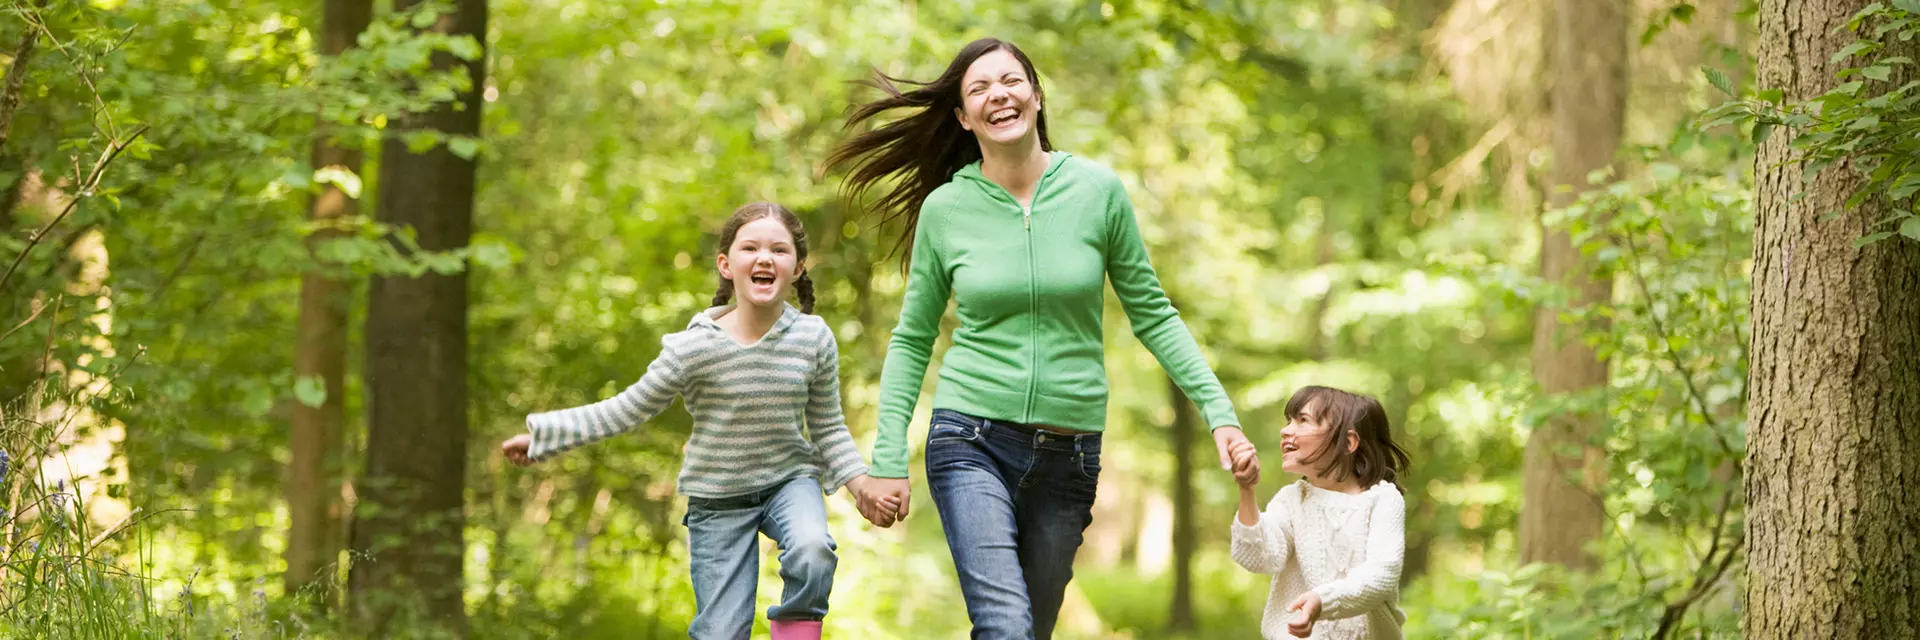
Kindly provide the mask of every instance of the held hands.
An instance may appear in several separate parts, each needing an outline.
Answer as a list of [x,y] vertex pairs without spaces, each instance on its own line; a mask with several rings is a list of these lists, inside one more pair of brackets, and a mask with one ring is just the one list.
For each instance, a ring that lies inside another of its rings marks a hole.
[[519,434],[502,442],[501,449],[506,458],[515,465],[522,466],[531,465],[533,461],[528,454],[532,439],[530,434]]
[[1250,488],[1258,484],[1260,474],[1260,467],[1256,449],[1239,427],[1223,427],[1213,431],[1222,468],[1232,471],[1236,481],[1242,488]]
[[1306,638],[1311,635],[1313,627],[1321,612],[1322,602],[1317,591],[1309,591],[1298,598],[1287,607],[1286,611],[1300,611],[1300,616],[1288,623],[1288,630],[1291,635],[1300,638]]
[[907,518],[910,501],[910,482],[904,478],[875,478],[863,474],[849,481],[847,485],[854,495],[858,511],[873,525],[883,528],[889,528],[897,521]]

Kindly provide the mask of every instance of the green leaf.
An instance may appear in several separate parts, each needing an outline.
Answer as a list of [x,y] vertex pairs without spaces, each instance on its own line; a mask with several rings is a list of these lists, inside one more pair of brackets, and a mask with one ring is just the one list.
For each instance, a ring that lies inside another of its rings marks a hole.
[[439,13],[429,7],[422,6],[422,10],[417,11],[410,17],[410,25],[416,29],[426,29],[434,25],[439,18]]
[[1782,90],[1778,89],[1767,89],[1756,92],[1755,97],[1771,104],[1778,105],[1784,102],[1784,95]]
[[437,131],[429,130],[419,130],[406,134],[405,141],[409,152],[417,155],[427,152],[439,144],[441,136]]
[[264,386],[250,386],[245,393],[242,400],[242,409],[249,417],[258,418],[263,418],[272,410],[274,398],[270,391]]
[[1861,117],[1854,120],[1849,124],[1848,129],[1857,131],[1871,129],[1880,125],[1881,121],[1879,115],[1869,114]]
[[1756,123],[1753,128],[1752,133],[1752,143],[1756,146],[1764,144],[1769,138],[1775,126],[1765,123]]
[[1893,236],[1894,232],[1878,232],[1855,239],[1852,243],[1853,247],[1857,249],[1886,239]]
[[1914,240],[1920,240],[1920,216],[1914,216],[1908,218],[1901,224],[1899,233],[1904,236]]
[[1715,68],[1707,67],[1703,71],[1711,85],[1732,98],[1735,94],[1730,79],[1724,73]]
[[1830,63],[1838,63],[1848,59],[1855,55],[1877,49],[1879,45],[1875,43],[1867,41],[1855,41],[1834,54],[1830,59]]
[[1920,14],[1920,0],[1891,0],[1892,6],[1898,9],[1911,13]]
[[445,46],[447,51],[461,60],[470,62],[479,59],[483,53],[483,47],[471,36],[456,37],[448,40]]
[[319,408],[325,403],[327,396],[327,390],[325,382],[320,376],[315,375],[303,376],[296,380],[294,391],[295,398],[302,404],[312,408]]
[[1845,26],[1849,31],[1857,31],[1864,20],[1869,17],[1882,13],[1885,8],[1885,4],[1878,2],[1873,2],[1851,16]]
[[476,138],[465,136],[451,138],[448,144],[451,152],[459,158],[472,161],[479,151],[480,144]]
[[1862,75],[1870,79],[1881,81],[1886,81],[1890,77],[1891,67],[1884,64],[1876,64],[1866,68],[1862,71]]
[[312,174],[303,163],[300,165],[291,169],[280,178],[280,182],[293,189],[303,190],[312,185]]
[[1891,199],[1897,201],[1905,199],[1920,191],[1920,173],[1906,174],[1902,181],[1889,189],[1889,195]]

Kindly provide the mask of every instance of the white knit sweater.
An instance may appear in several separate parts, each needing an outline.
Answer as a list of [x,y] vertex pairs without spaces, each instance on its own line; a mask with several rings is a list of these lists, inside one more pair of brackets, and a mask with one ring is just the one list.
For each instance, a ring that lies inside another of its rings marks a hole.
[[1303,479],[1280,489],[1254,526],[1243,525],[1236,516],[1232,526],[1232,558],[1249,571],[1274,575],[1262,623],[1262,635],[1269,640],[1291,638],[1286,625],[1300,614],[1284,609],[1309,590],[1319,592],[1323,608],[1310,637],[1317,640],[1354,639],[1400,639],[1405,616],[1396,604],[1404,554],[1405,501],[1395,484],[1383,481],[1358,495],[1319,489]]

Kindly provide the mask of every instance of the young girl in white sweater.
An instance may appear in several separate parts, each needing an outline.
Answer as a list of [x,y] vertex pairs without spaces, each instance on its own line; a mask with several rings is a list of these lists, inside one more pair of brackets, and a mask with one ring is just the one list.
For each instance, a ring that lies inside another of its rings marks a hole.
[[1289,423],[1282,431],[1282,471],[1303,477],[1279,490],[1264,512],[1259,511],[1253,492],[1260,464],[1250,444],[1231,451],[1240,491],[1238,514],[1232,526],[1232,558],[1245,569],[1274,576],[1262,623],[1264,638],[1365,639],[1399,639],[1405,617],[1396,604],[1404,552],[1405,502],[1393,480],[1408,466],[1408,457],[1392,440],[1387,417],[1377,399],[1326,387],[1305,387],[1296,393],[1285,408]]

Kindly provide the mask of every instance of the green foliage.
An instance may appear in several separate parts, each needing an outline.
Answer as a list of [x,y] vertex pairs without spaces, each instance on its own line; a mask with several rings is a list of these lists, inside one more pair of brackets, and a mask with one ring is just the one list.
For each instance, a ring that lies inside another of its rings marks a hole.
[[[1742,448],[1739,389],[1749,178],[1723,169],[1747,162],[1708,141],[1642,158],[1645,166],[1564,214],[1586,223],[1595,255],[1625,282],[1610,332],[1591,337],[1618,362],[1614,387],[1596,398],[1535,398],[1526,362],[1534,304],[1564,299],[1534,278],[1533,213],[1497,206],[1494,185],[1442,184],[1435,171],[1471,153],[1479,137],[1421,49],[1437,10],[1420,3],[966,2],[493,3],[487,42],[413,33],[446,11],[444,2],[380,16],[346,55],[317,56],[315,2],[128,0],[58,5],[40,14],[64,47],[43,50],[0,166],[0,184],[56,184],[116,142],[130,146],[4,293],[0,332],[43,312],[0,342],[0,372],[55,344],[47,380],[84,373],[113,381],[75,400],[127,434],[115,449],[131,476],[107,480],[133,506],[166,514],[133,531],[149,536],[62,575],[39,611],[80,596],[152,618],[156,635],[336,636],[336,620],[309,607],[327,594],[278,592],[287,518],[280,498],[289,411],[326,401],[324,386],[291,373],[300,275],[317,272],[350,280],[470,270],[471,440],[465,584],[474,637],[680,637],[693,612],[674,477],[690,420],[674,409],[639,432],[525,471],[504,466],[494,447],[528,412],[583,403],[621,390],[711,296],[714,230],[734,206],[765,197],[795,208],[810,230],[820,309],[842,343],[844,398],[856,437],[870,439],[878,373],[902,282],[885,233],[817,165],[841,137],[845,106],[872,94],[847,82],[872,71],[930,79],[967,39],[996,34],[1022,43],[1044,73],[1052,133],[1060,148],[1111,165],[1128,185],[1161,277],[1235,400],[1251,438],[1272,452],[1285,396],[1303,383],[1332,383],[1380,395],[1415,465],[1409,478],[1409,586],[1402,596],[1413,637],[1647,635],[1665,607],[1690,593],[1730,479],[1719,472]],[[1165,377],[1115,308],[1107,316],[1112,405],[1102,503],[1081,562],[1072,636],[1167,637],[1166,505],[1174,468]],[[1604,573],[1591,579],[1508,570],[1526,425],[1567,402],[1590,402],[1610,416],[1609,514]],[[967,624],[934,508],[919,485],[915,515],[905,529],[867,530],[842,495],[827,500],[842,557],[830,632],[866,638],[949,636]],[[468,247],[435,254],[373,218],[381,141],[480,159],[475,235]],[[1196,496],[1196,638],[1248,634],[1257,626],[1267,584],[1224,559],[1233,488],[1200,441]],[[471,88],[483,96],[484,135],[473,139],[408,128],[408,117]],[[1690,607],[1682,626],[1710,634],[1733,628],[1729,595],[1737,564]],[[329,184],[360,202],[360,215],[322,224],[306,219],[307,199]],[[369,154],[361,171],[310,166],[309,148],[322,138]],[[364,398],[356,328],[343,399],[356,452]],[[0,259],[16,256],[26,230],[49,219],[33,201],[0,237]],[[433,55],[473,59],[484,52],[488,81],[428,71]],[[95,282],[71,249],[92,236],[106,259]],[[778,592],[772,553],[762,562],[762,607]],[[18,12],[0,18],[0,44],[18,41]],[[1718,530],[1738,531],[1737,495]],[[43,616],[23,636],[70,620]],[[1262,496],[1289,479],[1271,472]]]
[[[1693,149],[1697,135],[1683,132],[1675,145],[1641,151],[1635,176],[1602,184],[1548,218],[1571,227],[1577,247],[1620,284],[1610,306],[1561,309],[1568,321],[1602,316],[1607,329],[1586,337],[1612,363],[1610,385],[1594,393],[1526,398],[1524,424],[1540,424],[1547,416],[1575,412],[1608,416],[1600,441],[1609,463],[1603,492],[1609,525],[1597,550],[1603,568],[1591,575],[1567,574],[1538,565],[1435,580],[1415,588],[1421,634],[1458,627],[1476,637],[1540,638],[1639,637],[1697,632],[1716,637],[1737,634],[1738,614],[1732,603],[1737,594],[1744,538],[1740,461],[1744,458],[1749,280],[1752,228],[1752,179],[1740,163],[1726,164],[1720,150]],[[1705,139],[1717,148],[1728,142]]]
[[[1910,56],[1891,54],[1914,49],[1911,43],[1920,32],[1920,4],[1908,2],[1872,3],[1850,18],[1844,29],[1860,38],[1834,54],[1829,62],[1849,64],[1835,75],[1840,84],[1822,94],[1803,101],[1790,101],[1777,89],[1769,89],[1713,109],[1701,116],[1702,129],[1738,122],[1751,122],[1755,143],[1766,140],[1777,126],[1793,132],[1790,145],[1801,153],[1798,162],[1804,181],[1839,163],[1863,177],[1862,185],[1845,200],[1845,208],[1851,210],[1869,199],[1881,199],[1890,205],[1891,215],[1872,222],[1872,231],[1855,242],[1862,246],[1897,236],[1920,243],[1920,217],[1914,213],[1920,188],[1920,78],[1912,71],[1916,63]],[[1732,96],[1723,74],[1714,85]]]

